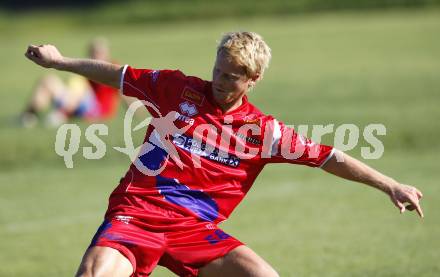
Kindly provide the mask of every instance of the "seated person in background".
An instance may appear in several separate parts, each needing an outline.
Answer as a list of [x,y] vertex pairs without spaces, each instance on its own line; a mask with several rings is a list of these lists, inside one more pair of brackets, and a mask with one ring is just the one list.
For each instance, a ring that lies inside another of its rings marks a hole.
[[[30,100],[20,118],[21,124],[25,127],[32,127],[36,125],[38,121],[38,115],[47,110],[49,110],[45,119],[46,125],[55,127],[68,121],[68,119],[73,117],[82,118],[89,121],[98,121],[108,119],[116,114],[119,100],[119,94],[117,89],[94,82],[78,75],[73,75],[65,82],[57,75],[53,74],[49,74],[40,79],[34,89]],[[96,38],[89,44],[89,57],[93,59],[105,61],[110,61],[110,53],[107,41],[102,38]]]

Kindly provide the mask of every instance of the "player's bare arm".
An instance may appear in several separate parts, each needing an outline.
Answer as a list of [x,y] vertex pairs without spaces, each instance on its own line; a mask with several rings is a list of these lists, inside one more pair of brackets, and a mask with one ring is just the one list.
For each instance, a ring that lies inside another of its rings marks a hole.
[[[416,210],[420,217],[424,216],[419,202],[423,195],[418,189],[412,186],[401,184],[389,177],[377,171],[358,160],[340,151],[336,151],[334,156],[322,167],[322,169],[337,176],[350,180],[366,184],[382,191],[389,195],[391,200],[400,211],[402,213],[407,209],[411,211]],[[405,203],[409,204],[405,207]]]
[[41,46],[29,45],[24,56],[41,66],[47,68],[52,68],[63,71],[67,71],[81,75],[89,79],[115,88],[119,88],[120,84],[121,73],[124,68],[119,65],[113,64],[105,61],[89,59],[81,59],[65,57],[61,54],[55,46],[51,45],[39,45]]

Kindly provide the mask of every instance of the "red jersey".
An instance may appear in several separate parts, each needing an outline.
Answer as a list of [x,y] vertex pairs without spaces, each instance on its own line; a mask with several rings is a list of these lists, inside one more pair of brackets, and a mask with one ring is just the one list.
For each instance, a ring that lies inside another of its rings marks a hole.
[[111,117],[116,113],[119,99],[118,90],[108,86],[89,80],[90,85],[92,88],[95,95],[97,101],[99,112],[99,117],[103,118],[107,118]]
[[177,70],[162,70],[136,69],[126,66],[121,80],[121,90],[124,95],[135,97],[148,102],[147,108],[154,118],[146,131],[143,147],[116,189],[111,194],[106,217],[127,216],[147,228],[159,231],[178,228],[200,223],[217,224],[227,219],[249,190],[258,175],[267,163],[290,163],[318,167],[323,165],[333,154],[333,147],[317,144],[298,134],[291,128],[269,115],[265,115],[249,102],[245,95],[242,105],[234,110],[224,113],[213,99],[211,83],[196,77],[188,76]]

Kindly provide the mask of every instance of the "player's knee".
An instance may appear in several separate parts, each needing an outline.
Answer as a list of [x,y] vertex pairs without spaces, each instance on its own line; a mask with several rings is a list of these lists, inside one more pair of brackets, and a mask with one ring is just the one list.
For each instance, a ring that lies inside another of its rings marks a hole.
[[106,271],[104,267],[107,264],[100,262],[103,258],[101,254],[100,256],[99,250],[95,251],[97,250],[92,248],[87,251],[83,258],[76,274],[75,277],[102,277],[107,275],[105,273]]
[[101,275],[98,275],[99,271],[98,272],[92,267],[94,267],[93,263],[89,262],[82,262],[80,265],[76,274],[75,277],[96,277]]
[[76,277],[95,277],[118,276],[129,276],[133,273],[133,268],[130,262],[117,250],[107,247],[96,247],[96,246],[88,249],[84,256],[76,274]]
[[104,273],[107,272],[103,270],[96,267],[96,264],[95,266],[90,264],[81,264],[79,269],[75,276],[76,277],[102,277],[109,276],[111,275]]
[[260,264],[255,268],[255,272],[253,275],[253,276],[264,277],[279,277],[278,273],[269,265],[265,264]]
[[80,267],[77,272],[76,271],[75,277],[89,277],[93,276],[92,272],[86,268],[81,266]]

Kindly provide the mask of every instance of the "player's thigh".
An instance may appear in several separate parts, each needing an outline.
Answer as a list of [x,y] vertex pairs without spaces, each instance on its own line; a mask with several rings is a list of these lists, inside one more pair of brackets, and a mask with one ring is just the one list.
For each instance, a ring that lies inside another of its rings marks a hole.
[[126,277],[131,275],[133,271],[132,265],[128,259],[117,250],[109,247],[93,246],[86,251],[76,274],[77,277],[87,277],[91,276],[95,277],[118,276],[122,276]]
[[247,276],[251,277],[277,277],[278,275],[274,269],[265,261],[247,246],[242,245],[233,250],[226,255],[211,262],[199,270],[199,276],[205,277],[228,276],[232,276],[243,277]]

